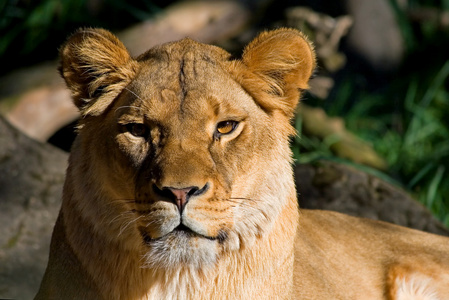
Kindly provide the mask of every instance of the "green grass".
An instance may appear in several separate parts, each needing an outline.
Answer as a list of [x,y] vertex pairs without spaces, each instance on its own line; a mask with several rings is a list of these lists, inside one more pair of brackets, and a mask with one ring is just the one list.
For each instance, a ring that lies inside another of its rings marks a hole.
[[[406,56],[400,70],[385,84],[380,88],[371,86],[365,82],[368,78],[349,69],[338,83],[330,97],[323,102],[309,97],[308,103],[323,107],[329,115],[343,117],[346,127],[371,145],[388,162],[389,168],[385,175],[392,182],[399,182],[434,213],[433,214],[449,227],[449,58],[446,53],[449,48],[449,28],[441,28],[431,21],[418,23],[410,21],[406,13],[396,5],[396,1],[392,0],[391,3],[397,15],[398,23],[402,31],[406,48]],[[306,162],[323,157],[334,157],[329,148],[329,141],[320,141],[313,137],[302,136],[293,142],[294,153],[299,162]],[[439,1],[414,0],[409,2],[409,6],[414,8],[427,7],[442,10],[449,10],[449,0]],[[301,119],[296,122],[297,130],[301,133]]]
[[[449,77],[449,59],[439,71],[421,98],[416,92],[419,88],[418,80],[413,81],[408,91],[405,104],[410,121],[405,132],[400,150],[406,155],[402,160],[397,159],[397,164],[408,180],[407,186],[416,192],[420,200],[436,214],[445,224],[449,225],[449,131],[446,115],[449,111],[449,94],[444,85]],[[399,163],[404,159],[411,159],[408,163]]]
[[[411,74],[409,79],[400,78],[397,82],[393,82],[388,90],[371,92],[363,91],[355,92],[356,96],[354,101],[354,92],[357,88],[351,75],[336,88],[335,97],[324,106],[329,114],[343,117],[348,129],[372,145],[377,152],[388,161],[389,169],[386,175],[391,177],[392,182],[398,181],[433,212],[443,222],[449,227],[449,130],[447,114],[449,113],[449,94],[446,86],[449,78],[449,59],[444,64],[431,80],[422,80],[418,74]],[[299,162],[307,162],[324,157],[328,158],[334,156],[329,148],[331,141],[321,141],[315,138],[302,135],[294,141],[294,152]],[[297,130],[301,133],[301,120],[297,119],[296,124]],[[396,97],[398,101],[392,101]],[[404,80],[408,82],[405,86]]]

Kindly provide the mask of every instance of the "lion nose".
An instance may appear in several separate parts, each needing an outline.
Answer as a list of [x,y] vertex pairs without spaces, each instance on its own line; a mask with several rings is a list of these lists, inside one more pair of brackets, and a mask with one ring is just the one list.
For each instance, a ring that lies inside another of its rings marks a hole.
[[181,214],[185,206],[192,196],[198,196],[206,192],[208,188],[208,183],[201,188],[195,186],[184,188],[164,187],[159,189],[155,184],[153,188],[156,193],[162,196],[171,200],[177,207]]

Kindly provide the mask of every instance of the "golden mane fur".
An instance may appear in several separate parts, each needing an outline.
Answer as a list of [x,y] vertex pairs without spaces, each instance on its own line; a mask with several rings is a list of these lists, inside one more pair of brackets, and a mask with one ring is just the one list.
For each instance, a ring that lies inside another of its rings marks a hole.
[[110,32],[100,29],[82,29],[71,36],[61,49],[61,73],[82,116],[77,137],[72,148],[63,194],[63,204],[53,233],[48,266],[36,299],[403,299],[443,299],[449,295],[449,239],[379,222],[364,220],[330,212],[298,210],[288,138],[295,132],[290,123],[302,91],[308,87],[308,81],[315,67],[314,49],[305,36],[292,28],[263,32],[246,47],[239,60],[220,48],[185,39],[153,48],[133,59],[123,44]]

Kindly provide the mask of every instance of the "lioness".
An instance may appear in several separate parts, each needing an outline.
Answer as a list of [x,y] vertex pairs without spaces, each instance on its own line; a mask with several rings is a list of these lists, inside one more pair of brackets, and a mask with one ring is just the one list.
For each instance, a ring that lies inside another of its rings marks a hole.
[[186,39],[156,47],[134,59],[119,40],[109,32],[101,29],[84,29],[74,34],[61,49],[61,72],[82,115],[78,135],[72,148],[63,195],[63,204],[54,230],[48,266],[37,299],[449,299],[449,239],[380,222],[355,218],[332,212],[299,210],[292,173],[292,157],[288,138],[295,132],[290,123],[302,90],[306,89],[315,64],[313,47],[300,32],[290,29],[280,29],[262,33],[246,47],[240,59],[234,59],[225,50]]

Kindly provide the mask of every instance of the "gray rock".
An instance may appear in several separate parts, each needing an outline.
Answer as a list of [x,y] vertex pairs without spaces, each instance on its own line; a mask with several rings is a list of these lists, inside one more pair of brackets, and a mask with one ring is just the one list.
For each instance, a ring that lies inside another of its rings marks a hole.
[[65,170],[67,162],[67,154],[47,144],[38,142],[27,137],[9,124],[0,115],[0,298],[27,299],[32,299],[38,288],[47,263],[51,232],[59,209]]
[[401,188],[378,177],[350,166],[331,161],[323,160],[313,164],[298,165],[295,169],[295,176],[300,206],[304,208],[333,210],[355,216],[363,217],[385,221],[412,228],[442,235],[449,236],[449,230],[442,225],[423,205],[415,200]]

